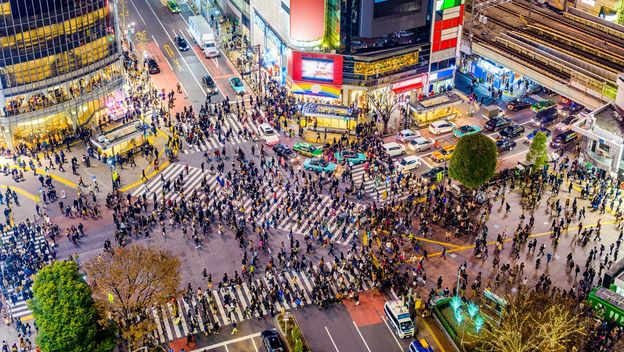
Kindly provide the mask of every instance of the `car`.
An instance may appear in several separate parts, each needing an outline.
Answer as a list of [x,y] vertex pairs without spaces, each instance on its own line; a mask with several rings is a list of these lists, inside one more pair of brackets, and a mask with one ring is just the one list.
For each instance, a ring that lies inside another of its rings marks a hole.
[[285,346],[279,334],[274,328],[270,330],[266,330],[262,331],[260,336],[263,344],[267,352],[283,352],[287,351]]
[[167,7],[171,13],[180,13],[180,8],[176,0],[168,0],[167,3]]
[[279,143],[279,136],[272,126],[267,123],[263,123],[259,125],[260,134],[264,139],[267,145],[271,146]]
[[556,106],[556,102],[551,100],[543,100],[538,102],[531,105],[531,110],[535,112],[538,112],[547,109],[551,107],[555,107]]
[[510,139],[516,138],[524,134],[525,130],[524,126],[520,125],[511,125],[507,127],[506,127],[500,131],[498,133],[501,138],[505,138]]
[[434,144],[435,143],[432,139],[423,137],[419,137],[413,140],[412,140],[408,143],[408,147],[410,150],[414,150],[418,152],[419,152],[430,149]]
[[555,121],[558,117],[558,110],[554,107],[550,107],[552,108],[545,109],[540,111],[534,115],[533,119],[533,123],[537,126],[545,126],[554,123]]
[[149,58],[146,61],[146,66],[147,64],[149,74],[157,74],[161,72],[158,64],[155,59]]
[[575,115],[583,111],[585,107],[577,103],[571,102],[570,103],[559,110],[560,115],[564,117]]
[[473,125],[464,125],[453,130],[453,135],[458,138],[459,138],[481,132],[481,128],[479,126]]
[[422,161],[420,157],[412,155],[408,156],[406,156],[402,159],[400,161],[396,162],[395,163],[396,168],[401,172],[407,172],[414,169],[418,168],[422,165]]
[[319,157],[321,156],[323,152],[323,148],[322,147],[318,147],[306,142],[297,142],[292,148],[294,151],[302,155],[310,157]]
[[422,338],[418,340],[414,340],[410,345],[409,348],[409,352],[434,352],[434,350],[433,349],[425,338]]
[[290,147],[284,144],[280,143],[279,143],[274,146],[273,145],[273,150],[278,156],[282,157],[286,160],[293,163],[298,162],[299,158],[298,154],[293,151]]
[[527,108],[531,107],[532,104],[526,99],[521,99],[517,98],[510,101],[506,104],[507,108],[512,111],[518,111]]
[[209,58],[212,59],[216,58],[220,56],[220,51],[218,50],[214,41],[206,41],[202,46],[202,51],[204,54],[205,58]]
[[435,151],[431,154],[431,158],[436,162],[441,162],[450,159],[454,150],[456,147],[456,145],[447,145]]
[[569,115],[561,120],[557,125],[556,130],[563,132],[570,130],[571,126],[572,125],[579,121],[581,117],[580,115]]
[[495,142],[499,153],[511,150],[516,147],[516,143],[514,140],[508,139],[500,139]]
[[366,156],[364,153],[360,153],[348,150],[337,152],[333,154],[338,162],[345,162],[352,166],[355,165],[363,163],[367,160]]
[[202,78],[202,82],[206,90],[209,95],[213,95],[218,94],[218,89],[216,84],[212,77],[209,75],[207,75]]
[[569,130],[558,135],[553,138],[550,144],[551,148],[564,148],[568,146],[573,144],[577,139],[578,135],[576,131]]
[[246,93],[246,90],[243,83],[241,79],[237,77],[233,77],[228,80],[232,88],[235,92],[237,94],[238,94],[242,95]]
[[309,158],[304,161],[304,167],[305,169],[317,172],[334,172],[337,166],[336,164],[321,158]]
[[550,137],[552,134],[552,132],[548,129],[544,127],[541,127],[534,130],[526,136],[526,138],[528,141],[532,141],[532,140],[538,132],[542,132],[545,133],[547,137]]
[[493,132],[498,131],[507,127],[511,125],[512,121],[511,119],[504,117],[494,117],[492,118],[486,122],[484,128],[488,130]]
[[188,43],[184,37],[180,35],[176,35],[174,38],[174,42],[180,51],[186,51],[190,49],[190,47]]
[[446,120],[438,120],[440,121],[435,121],[430,124],[428,128],[431,133],[435,135],[439,135],[445,133],[451,132],[452,131],[456,128],[455,124]]
[[387,143],[382,145],[382,146],[387,154],[392,157],[393,157],[406,154],[405,148],[401,145],[395,142],[391,142]]
[[423,181],[428,182],[434,182],[443,178],[447,176],[448,174],[448,168],[439,166],[438,167],[434,167],[420,176]]
[[399,132],[398,132],[396,137],[396,141],[404,143],[408,142],[420,137],[420,133],[418,132],[413,131],[409,129],[405,129]]

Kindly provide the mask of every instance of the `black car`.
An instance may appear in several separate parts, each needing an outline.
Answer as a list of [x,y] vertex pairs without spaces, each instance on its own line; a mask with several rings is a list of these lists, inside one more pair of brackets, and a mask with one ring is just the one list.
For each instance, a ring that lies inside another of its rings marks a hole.
[[577,132],[573,131],[570,130],[565,132],[558,135],[554,138],[553,139],[550,144],[552,148],[558,148],[562,147],[565,148],[570,145],[571,145],[576,141],[578,136]]
[[179,35],[178,35],[174,37],[174,41],[176,45],[180,51],[186,51],[190,49],[190,47],[188,43],[185,39],[185,38]]
[[440,167],[434,167],[421,175],[421,179],[422,179],[427,182],[434,182],[438,179],[438,174],[442,173],[442,177],[446,177],[448,174],[448,168],[439,166]]
[[514,140],[508,139],[502,139],[496,141],[496,145],[499,152],[503,152],[511,150],[516,147],[516,143]]
[[513,99],[506,104],[507,108],[512,111],[518,111],[527,108],[531,107],[532,104],[527,100],[525,99]]
[[151,59],[147,59],[146,64],[147,65],[149,74],[156,74],[160,73],[160,69],[159,66],[155,60],[150,58]]
[[202,82],[206,89],[208,94],[213,95],[218,94],[218,90],[215,82],[211,76],[207,75],[202,78]]
[[485,129],[492,131],[497,131],[507,127],[507,126],[511,125],[512,121],[511,119],[504,117],[494,117],[487,121],[485,125]]
[[295,152],[288,146],[284,144],[281,143],[274,145],[273,150],[278,156],[283,157],[287,160],[291,162],[295,162],[299,159],[299,155]]
[[268,352],[285,352],[286,350],[285,346],[280,337],[277,331],[274,329],[272,330],[266,330],[261,333],[261,339],[267,351]]
[[524,126],[520,125],[512,125],[507,127],[506,127],[502,130],[499,133],[500,137],[504,138],[505,139],[511,139],[516,138],[524,134],[525,130]]
[[576,103],[570,103],[561,109],[560,113],[562,117],[563,116],[566,117],[578,114],[584,110],[584,106],[581,105]]
[[555,121],[558,117],[559,116],[557,108],[554,106],[552,107],[538,112],[534,115],[533,120],[534,124],[538,126],[546,126],[555,122]]

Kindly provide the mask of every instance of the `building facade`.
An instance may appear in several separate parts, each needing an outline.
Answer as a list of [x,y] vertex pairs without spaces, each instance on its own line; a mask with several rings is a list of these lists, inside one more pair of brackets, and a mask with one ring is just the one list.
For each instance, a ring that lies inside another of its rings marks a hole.
[[395,93],[425,95],[442,91],[452,86],[461,33],[464,7],[462,0],[219,0],[226,15],[238,19],[243,33],[249,37],[252,45],[260,45],[263,66],[277,79],[296,93],[317,97],[337,100],[346,105],[357,104],[364,99],[366,92],[390,86]]
[[45,142],[50,138],[56,138],[89,122],[92,117],[108,105],[116,103],[115,93],[119,92],[124,82],[121,58],[121,49],[118,25],[116,19],[116,2],[109,0],[0,0],[0,103],[2,107],[0,114],[0,146],[13,147],[17,144],[37,145]]

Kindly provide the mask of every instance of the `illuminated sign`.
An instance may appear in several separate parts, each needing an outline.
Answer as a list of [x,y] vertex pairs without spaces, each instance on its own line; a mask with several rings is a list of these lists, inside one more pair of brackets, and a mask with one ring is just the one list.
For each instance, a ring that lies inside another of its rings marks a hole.
[[301,70],[302,74],[301,77],[303,80],[316,81],[333,82],[334,76],[334,60],[322,59],[302,58],[301,63]]
[[418,64],[419,57],[418,52],[414,52],[373,62],[355,62],[354,74],[371,75],[393,71],[409,66]]
[[408,91],[414,89],[422,88],[424,86],[424,82],[426,75],[421,75],[419,76],[392,84],[391,89],[396,93],[400,93]]
[[343,62],[343,57],[339,55],[304,52],[298,52],[294,51],[289,54],[288,69],[290,76],[294,81],[303,82],[308,82],[329,83],[338,86],[342,85],[343,77],[342,78]]
[[595,0],[582,0],[582,3],[586,4],[590,6],[595,6],[596,3]]

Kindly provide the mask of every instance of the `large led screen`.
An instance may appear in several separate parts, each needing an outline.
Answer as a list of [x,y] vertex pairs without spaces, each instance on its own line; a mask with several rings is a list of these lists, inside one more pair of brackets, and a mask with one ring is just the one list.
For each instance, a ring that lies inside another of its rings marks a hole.
[[329,82],[333,82],[334,78],[334,60],[314,58],[302,58],[301,68],[302,72],[301,78],[305,80]]

